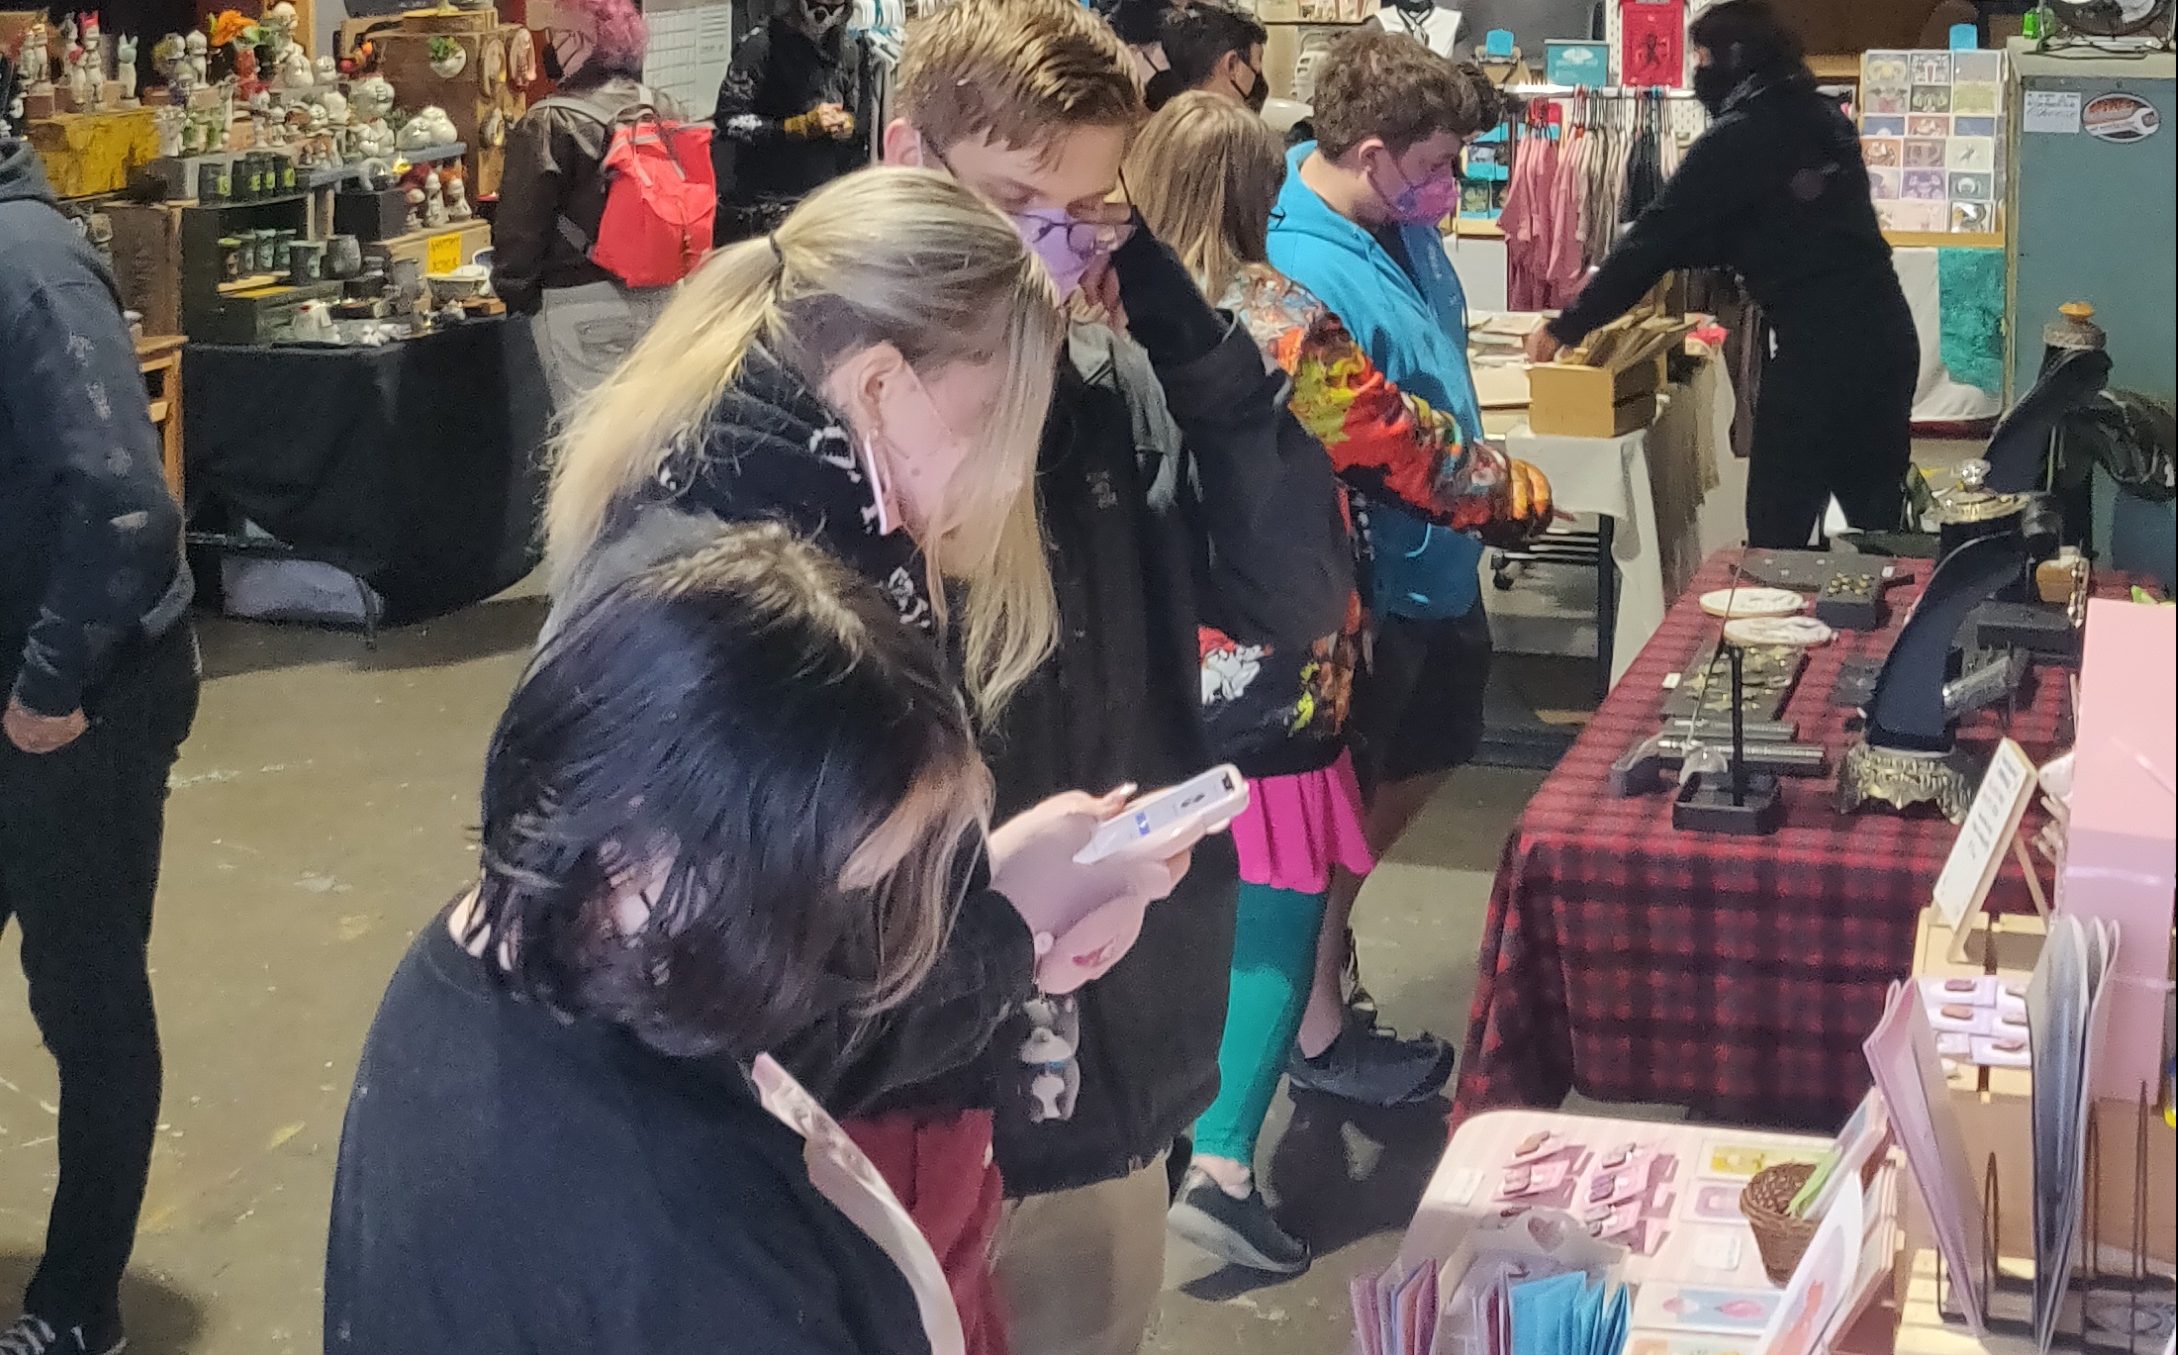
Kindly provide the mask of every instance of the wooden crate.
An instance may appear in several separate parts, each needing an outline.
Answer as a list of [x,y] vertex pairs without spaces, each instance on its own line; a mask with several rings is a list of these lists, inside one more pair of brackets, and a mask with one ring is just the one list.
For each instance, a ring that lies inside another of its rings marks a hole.
[[177,502],[185,504],[184,489],[181,352],[186,340],[177,335],[161,335],[137,340],[136,347],[140,369],[144,376],[151,420],[160,436],[163,469],[170,491]]
[[104,209],[113,225],[112,251],[115,279],[126,308],[142,314],[145,333],[156,335],[181,334],[182,258],[181,207],[165,203],[137,204],[115,202]]

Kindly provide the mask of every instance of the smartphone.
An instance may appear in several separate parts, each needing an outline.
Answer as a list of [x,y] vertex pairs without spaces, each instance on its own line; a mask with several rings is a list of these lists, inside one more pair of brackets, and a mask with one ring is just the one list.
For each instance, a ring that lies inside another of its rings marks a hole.
[[1201,826],[1227,823],[1246,809],[1250,797],[1246,781],[1233,765],[1222,765],[1171,788],[1147,795],[1098,827],[1089,843],[1073,858],[1077,864],[1091,864],[1117,855],[1153,859]]

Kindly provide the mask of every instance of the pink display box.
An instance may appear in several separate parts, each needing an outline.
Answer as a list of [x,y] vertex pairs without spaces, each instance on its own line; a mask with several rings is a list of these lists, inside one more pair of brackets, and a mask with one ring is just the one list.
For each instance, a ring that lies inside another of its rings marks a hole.
[[2095,1096],[2131,1102],[2145,1083],[2152,1101],[2159,1084],[2165,996],[2168,990],[2174,891],[2178,885],[2178,673],[2178,609],[2094,598],[2087,609],[2067,852],[2057,887],[2057,910],[2116,923],[2121,934],[2116,980],[2107,993],[2107,1036],[2095,1057]]

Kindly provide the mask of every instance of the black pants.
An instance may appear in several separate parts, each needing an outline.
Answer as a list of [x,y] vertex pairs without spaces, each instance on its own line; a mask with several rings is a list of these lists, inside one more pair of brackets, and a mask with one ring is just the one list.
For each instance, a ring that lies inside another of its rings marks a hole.
[[1854,529],[1896,530],[1911,447],[1911,410],[1919,359],[1911,317],[1901,295],[1894,308],[1875,304],[1860,323],[1778,329],[1777,350],[1763,372],[1756,408],[1746,503],[1748,545],[1760,548],[1807,548],[1833,495]]
[[85,734],[58,752],[33,757],[0,737],[0,926],[19,920],[31,1012],[59,1070],[58,1181],[43,1258],[26,1295],[26,1308],[60,1328],[114,1316],[143,1198],[161,1095],[161,1061],[146,954],[158,875],[168,775],[195,715],[198,685],[195,639],[184,622],[159,639],[134,648],[86,709],[93,723]]

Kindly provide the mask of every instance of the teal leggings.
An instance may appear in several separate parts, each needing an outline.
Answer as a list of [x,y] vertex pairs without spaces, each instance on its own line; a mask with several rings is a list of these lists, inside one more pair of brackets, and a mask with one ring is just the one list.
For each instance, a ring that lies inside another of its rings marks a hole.
[[1237,922],[1228,1011],[1219,1054],[1221,1082],[1218,1098],[1195,1124],[1195,1152],[1253,1165],[1257,1141],[1304,1014],[1313,979],[1318,939],[1329,895],[1307,894],[1244,882],[1239,886]]

